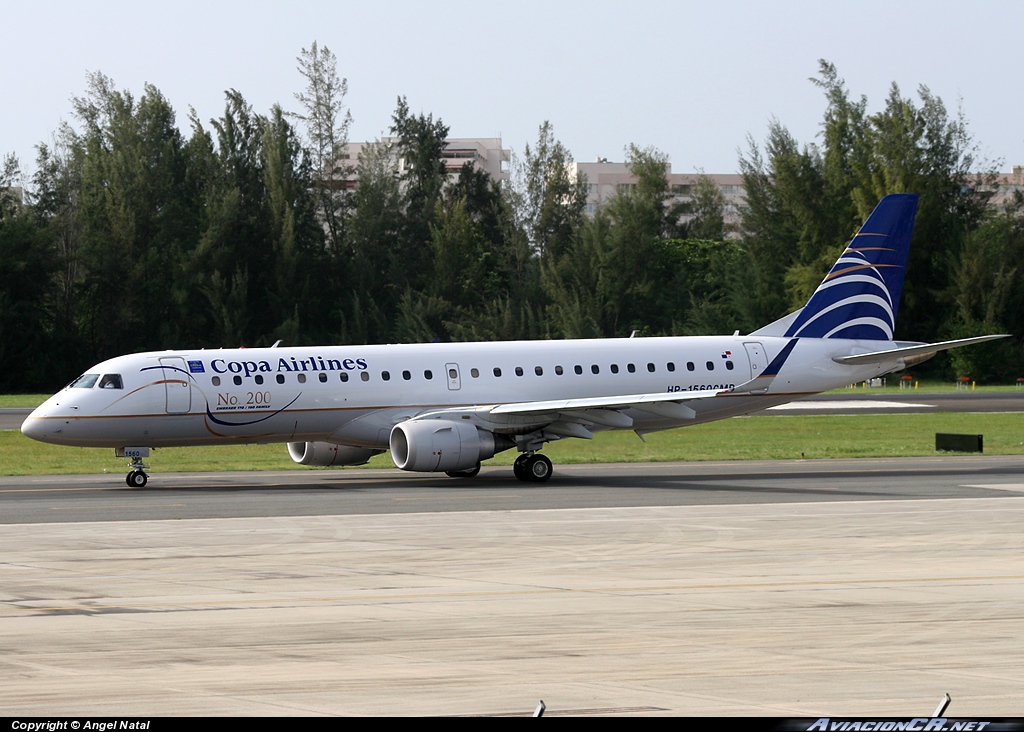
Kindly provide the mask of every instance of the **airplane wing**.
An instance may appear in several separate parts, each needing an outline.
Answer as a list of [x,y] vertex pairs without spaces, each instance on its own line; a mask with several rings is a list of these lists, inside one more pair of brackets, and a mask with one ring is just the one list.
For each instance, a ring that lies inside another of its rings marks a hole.
[[907,357],[922,355],[933,355],[941,351],[1007,337],[1011,336],[1008,334],[996,334],[930,344],[924,344],[867,353],[833,357],[833,361],[842,364],[860,364],[885,362]]
[[[524,415],[551,412],[561,413],[599,409],[608,409],[617,410],[635,408],[657,412],[658,408],[671,404],[682,406],[686,402],[715,397],[729,389],[703,391],[667,392],[558,400],[552,400],[498,405],[490,409],[490,414],[501,415]],[[693,413],[687,418],[693,418]]]
[[628,409],[635,409],[682,422],[696,417],[696,411],[687,404],[713,398],[725,393],[765,393],[793,351],[800,339],[792,338],[760,375],[749,381],[731,388],[606,396],[487,405],[443,410],[419,415],[412,419],[469,419],[482,428],[495,432],[521,432],[542,427],[547,432],[562,436],[590,439],[594,436],[590,430],[595,426],[627,430],[633,426],[632,418],[621,412]]
[[695,418],[697,413],[686,403],[715,397],[729,389],[716,390],[625,395],[525,402],[467,407],[435,411],[418,415],[412,419],[468,419],[483,429],[499,433],[521,433],[543,427],[546,432],[562,436],[589,439],[593,437],[592,428],[630,429],[633,425],[633,419],[621,410],[638,409],[661,416],[682,421]]

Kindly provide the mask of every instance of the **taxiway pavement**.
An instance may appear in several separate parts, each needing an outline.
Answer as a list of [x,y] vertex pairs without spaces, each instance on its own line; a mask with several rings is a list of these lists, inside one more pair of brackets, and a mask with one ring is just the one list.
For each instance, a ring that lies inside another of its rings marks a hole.
[[6,715],[388,715],[528,714],[542,698],[550,714],[751,715],[806,717],[853,715],[927,716],[947,691],[953,716],[1024,716],[1024,646],[1019,642],[1024,596],[1024,457],[966,456],[910,459],[561,467],[543,487],[518,483],[504,470],[466,482],[377,471],[155,476],[146,490],[127,490],[119,476],[1,479],[0,487],[0,703]]

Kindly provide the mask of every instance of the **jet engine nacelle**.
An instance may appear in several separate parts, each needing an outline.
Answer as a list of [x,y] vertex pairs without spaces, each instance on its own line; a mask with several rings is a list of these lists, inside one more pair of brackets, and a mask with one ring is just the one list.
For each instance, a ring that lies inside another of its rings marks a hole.
[[397,425],[391,430],[390,445],[392,459],[397,467],[404,470],[422,472],[455,471],[472,469],[479,462],[493,456],[496,451],[495,436],[491,433],[480,429],[468,422],[446,420],[424,419],[404,422]]
[[331,444],[323,442],[290,442],[288,446],[289,455],[295,462],[303,465],[322,466],[363,465],[373,456],[379,454],[384,450]]

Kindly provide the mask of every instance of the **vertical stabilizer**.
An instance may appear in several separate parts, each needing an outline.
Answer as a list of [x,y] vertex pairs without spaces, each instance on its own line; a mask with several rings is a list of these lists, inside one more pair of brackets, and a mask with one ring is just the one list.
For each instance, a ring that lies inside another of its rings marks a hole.
[[892,341],[918,199],[918,194],[892,194],[882,199],[786,332],[787,337],[868,339]]

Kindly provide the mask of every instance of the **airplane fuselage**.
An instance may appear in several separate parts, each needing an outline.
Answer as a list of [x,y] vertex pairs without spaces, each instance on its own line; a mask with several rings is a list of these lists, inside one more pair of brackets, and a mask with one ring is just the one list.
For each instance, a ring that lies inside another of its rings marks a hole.
[[[27,419],[22,431],[36,439],[57,444],[116,448],[136,444],[154,447],[249,442],[324,442],[386,450],[391,430],[397,423],[439,410],[478,409],[486,421],[485,408],[493,405],[651,393],[725,392],[691,403],[696,415],[684,420],[638,409],[622,410],[631,419],[630,429],[647,432],[745,414],[901,368],[900,360],[855,366],[836,364],[831,357],[879,350],[879,342],[801,338],[782,373],[764,392],[730,393],[726,391],[756,378],[792,338],[711,336],[590,340],[170,351],[126,355],[97,364],[88,374],[98,377],[90,387],[72,384],[46,401]],[[498,434],[534,428],[528,416],[494,428]],[[591,432],[614,427],[597,423]]]

